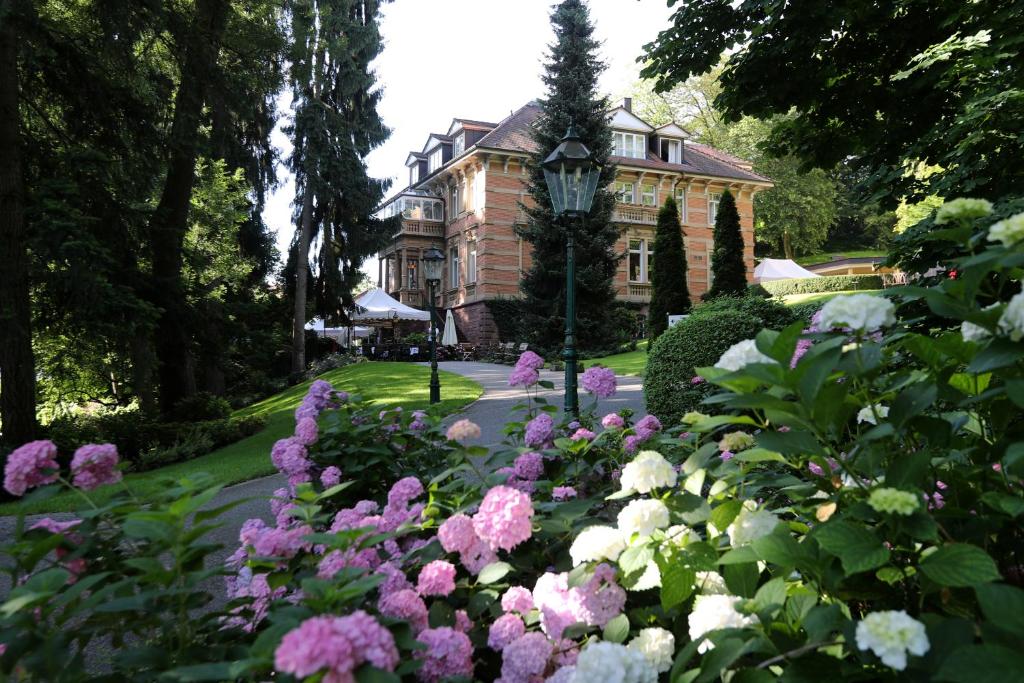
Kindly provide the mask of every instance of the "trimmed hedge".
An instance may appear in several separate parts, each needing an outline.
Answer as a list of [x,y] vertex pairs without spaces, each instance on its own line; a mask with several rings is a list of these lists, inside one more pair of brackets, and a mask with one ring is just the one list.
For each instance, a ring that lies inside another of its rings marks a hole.
[[760,283],[760,286],[774,296],[783,296],[795,294],[803,294],[837,292],[852,290],[871,290],[883,288],[882,276],[874,274],[823,276],[815,278],[795,278],[778,280]]
[[722,297],[711,300],[693,309],[691,316],[705,315],[725,311],[739,311],[753,316],[761,320],[765,328],[776,330],[781,330],[799,319],[790,308],[776,301],[749,295],[742,297]]
[[731,345],[753,337],[765,326],[762,320],[748,313],[736,310],[719,310],[699,315],[694,315],[676,324],[659,337],[652,345],[648,360],[644,390],[647,411],[658,417],[666,426],[677,424],[685,413],[699,408],[703,399],[711,392],[708,383],[693,384],[691,380],[695,375],[695,368],[713,365]]

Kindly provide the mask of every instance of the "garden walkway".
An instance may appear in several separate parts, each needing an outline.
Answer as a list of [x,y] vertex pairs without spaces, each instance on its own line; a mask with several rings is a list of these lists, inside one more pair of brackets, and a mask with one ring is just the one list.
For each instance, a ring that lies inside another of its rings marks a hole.
[[[465,418],[476,422],[481,429],[480,445],[498,444],[503,437],[502,430],[505,423],[514,418],[511,408],[526,398],[524,389],[508,387],[507,379],[512,367],[480,362],[448,361],[438,364],[441,369],[469,377],[481,384],[484,390],[482,396],[463,410],[446,419],[446,424]],[[222,515],[223,525],[210,533],[209,540],[226,546],[216,557],[225,558],[236,548],[238,531],[247,519],[259,517],[273,524],[267,500],[275,490],[286,484],[283,475],[272,475],[225,488],[211,503],[210,508],[242,499],[248,499]],[[629,408],[639,415],[645,414],[642,391],[642,380],[638,377],[618,377],[618,390],[615,397],[600,401],[598,415]],[[561,409],[564,374],[543,370],[540,378],[554,382],[554,390],[541,389],[539,394]],[[11,537],[16,517],[0,517],[0,544]],[[69,514],[31,515],[27,520],[28,525],[48,515],[58,519],[69,519]],[[592,400],[586,393],[580,392],[581,407],[586,409]],[[0,592],[7,590],[0,585]]]

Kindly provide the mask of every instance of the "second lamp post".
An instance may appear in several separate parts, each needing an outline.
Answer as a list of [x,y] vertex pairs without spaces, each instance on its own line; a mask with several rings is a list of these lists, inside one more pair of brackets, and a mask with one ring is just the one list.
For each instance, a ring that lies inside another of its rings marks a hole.
[[577,365],[577,354],[575,346],[575,272],[574,242],[576,222],[582,223],[584,218],[590,212],[601,172],[601,165],[597,164],[588,148],[582,142],[571,124],[561,142],[541,164],[556,219],[563,217],[566,230],[566,315],[563,357],[565,364],[565,386],[564,409],[567,414],[578,415]]
[[430,365],[431,369],[429,402],[434,405],[440,401],[440,386],[436,354],[436,339],[437,333],[435,301],[435,289],[440,283],[442,276],[444,258],[444,252],[434,246],[425,250],[421,258],[423,262],[425,279],[428,286],[428,290],[430,318],[429,328],[430,334]]

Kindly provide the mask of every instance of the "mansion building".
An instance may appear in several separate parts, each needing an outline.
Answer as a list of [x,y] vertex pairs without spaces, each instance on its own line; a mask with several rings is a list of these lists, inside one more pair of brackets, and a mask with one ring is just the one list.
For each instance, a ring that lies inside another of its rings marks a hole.
[[[455,118],[447,132],[430,134],[421,152],[411,152],[406,159],[410,184],[381,207],[381,216],[403,215],[400,229],[380,254],[379,286],[403,303],[424,308],[429,304],[419,256],[432,245],[446,252],[444,277],[436,294],[436,306],[452,309],[461,337],[475,343],[498,341],[498,329],[485,301],[520,297],[520,278],[531,266],[531,245],[517,236],[515,226],[528,220],[521,206],[533,202],[527,191],[527,158],[536,149],[530,130],[542,109],[533,101],[498,123]],[[688,139],[687,133],[674,123],[655,128],[633,113],[629,98],[608,114],[615,145],[609,161],[618,168],[614,187],[618,200],[611,218],[622,233],[616,248],[624,257],[613,284],[618,299],[639,304],[644,312],[651,296],[650,274],[658,209],[669,195],[678,201],[687,261],[689,292],[696,302],[711,285],[712,230],[721,193],[727,187],[735,197],[740,217],[749,280],[754,268],[753,201],[755,194],[772,186],[771,180],[753,172],[750,163]]]

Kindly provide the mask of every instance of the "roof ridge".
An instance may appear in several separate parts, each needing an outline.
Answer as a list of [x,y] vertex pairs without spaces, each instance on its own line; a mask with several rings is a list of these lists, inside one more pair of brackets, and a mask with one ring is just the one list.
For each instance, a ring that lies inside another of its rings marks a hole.
[[[728,153],[702,143],[691,143],[692,151],[711,159],[726,164],[744,172],[749,173],[765,180],[769,180],[767,177],[753,170],[753,164],[749,162],[751,167],[748,169],[730,159],[736,159],[742,161],[746,161]],[[710,149],[725,154],[728,158],[717,157],[704,151],[700,148]]]

